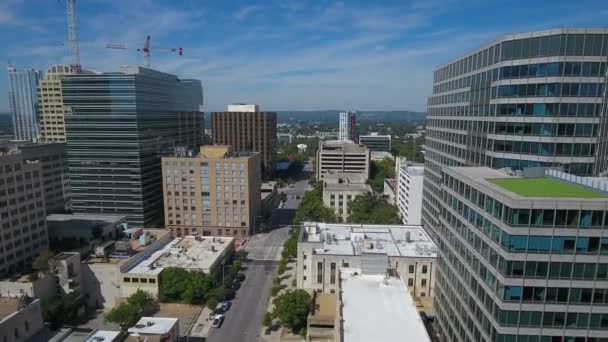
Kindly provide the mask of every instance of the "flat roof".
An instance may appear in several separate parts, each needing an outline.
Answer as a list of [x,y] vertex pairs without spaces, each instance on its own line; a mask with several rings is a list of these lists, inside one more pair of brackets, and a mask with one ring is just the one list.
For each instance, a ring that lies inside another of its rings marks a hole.
[[361,255],[365,253],[371,253],[386,254],[392,257],[437,257],[437,247],[420,225],[376,225],[354,224],[334,224],[311,222],[303,222],[304,230],[301,242],[318,243],[320,247],[315,249],[315,254],[340,255]]
[[160,335],[168,333],[178,322],[178,318],[154,317],[142,317],[134,326],[128,329],[128,333],[143,334],[156,335]]
[[98,221],[102,221],[112,223],[123,220],[127,217],[123,215],[103,214],[85,214],[87,213],[82,214],[78,214],[51,214],[47,216],[47,221],[60,221],[81,220]]
[[315,295],[314,308],[309,318],[309,322],[312,321],[334,321],[336,316],[337,308],[337,297],[335,293],[319,293]]
[[[400,279],[391,277],[387,279],[382,275],[361,275],[360,270],[344,269],[341,272],[343,335],[343,342],[392,341],[406,339],[410,341],[423,342],[430,341],[428,334],[409,292]],[[353,274],[358,270],[358,275]]]
[[219,258],[224,255],[226,248],[233,242],[234,238],[230,237],[219,237],[188,236],[181,238],[176,238],[159,250],[155,252],[125,273],[132,274],[159,274],[165,267],[177,267],[189,270],[200,270],[206,272],[210,272],[210,269]]
[[109,342],[117,340],[121,333],[118,331],[98,330],[94,330],[91,334],[87,336],[84,342],[96,342],[100,341]]
[[502,188],[524,197],[579,198],[608,198],[608,195],[593,191],[585,187],[567,182],[551,178],[497,178],[493,179],[486,179],[490,182]]
[[16,312],[17,312],[19,305],[20,298],[16,297],[10,297],[0,296],[0,322],[4,320],[7,317],[11,315]]

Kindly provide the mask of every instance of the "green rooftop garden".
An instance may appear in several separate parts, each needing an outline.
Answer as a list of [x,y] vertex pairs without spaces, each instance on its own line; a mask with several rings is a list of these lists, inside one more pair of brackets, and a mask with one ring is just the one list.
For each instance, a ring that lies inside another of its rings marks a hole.
[[507,190],[517,194],[523,197],[544,197],[567,198],[608,198],[608,195],[593,191],[585,187],[550,178],[499,178],[497,179],[488,179],[488,181]]

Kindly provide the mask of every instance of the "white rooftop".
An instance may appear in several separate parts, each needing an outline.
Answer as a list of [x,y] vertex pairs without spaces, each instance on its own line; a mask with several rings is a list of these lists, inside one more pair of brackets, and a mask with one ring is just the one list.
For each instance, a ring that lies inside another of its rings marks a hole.
[[168,333],[178,322],[178,318],[152,317],[142,317],[136,324],[135,326],[128,329],[128,332],[133,334],[162,335]]
[[108,342],[117,341],[120,334],[120,332],[118,331],[96,330],[89,335],[87,337],[84,341],[85,342],[97,342],[101,341]]
[[214,265],[226,252],[226,248],[233,243],[234,238],[230,237],[219,237],[187,236],[182,238],[176,238],[159,250],[155,252],[128,271],[129,274],[159,274],[165,267],[177,267],[189,270],[199,270],[208,273]]
[[386,254],[391,257],[428,257],[433,258],[437,257],[437,248],[420,225],[388,225],[334,224],[311,222],[304,222],[304,230],[301,242],[318,243],[319,247],[315,249],[315,254],[342,255],[361,255],[365,253],[379,253]]
[[[392,341],[402,341],[431,342],[427,332],[410,294],[407,289],[399,278],[389,278],[385,280],[385,275],[361,275],[360,270],[350,269],[342,269],[341,275],[343,334],[343,342]],[[356,270],[359,275],[352,275]]]

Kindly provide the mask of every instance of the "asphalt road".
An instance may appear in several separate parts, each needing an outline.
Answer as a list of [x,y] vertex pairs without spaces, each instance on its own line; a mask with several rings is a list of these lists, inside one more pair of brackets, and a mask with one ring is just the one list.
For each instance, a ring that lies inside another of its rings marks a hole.
[[244,247],[249,253],[248,257],[251,261],[246,264],[247,269],[243,272],[246,277],[236,295],[231,308],[225,315],[225,320],[222,326],[216,329],[212,328],[207,341],[212,342],[231,342],[235,341],[254,342],[260,340],[262,318],[267,308],[272,282],[276,275],[283,245],[288,236],[288,229],[291,224],[300,200],[296,196],[303,196],[304,192],[309,189],[308,180],[311,170],[310,163],[304,167],[302,179],[296,182],[293,187],[289,187],[281,190],[287,194],[287,201],[282,209],[277,209],[273,212],[272,223],[275,229],[267,233],[258,234],[250,238]]

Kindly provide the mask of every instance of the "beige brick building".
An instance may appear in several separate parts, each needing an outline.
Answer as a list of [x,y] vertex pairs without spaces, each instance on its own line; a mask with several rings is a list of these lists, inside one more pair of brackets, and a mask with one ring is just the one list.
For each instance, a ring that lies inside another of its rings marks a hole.
[[227,112],[216,112],[212,113],[212,132],[213,144],[231,146],[235,151],[244,152],[260,152],[262,163],[262,171],[264,178],[268,178],[273,173],[276,156],[277,140],[276,125],[277,127],[277,114],[274,112],[260,112],[258,105],[229,105]]
[[256,152],[233,152],[230,146],[202,146],[198,155],[194,157],[162,157],[164,212],[165,226],[173,231],[175,236],[200,235],[247,237],[253,232],[256,218],[261,206],[261,154]]
[[40,81],[38,89],[40,121],[40,128],[41,138],[43,141],[58,142],[66,142],[65,127],[65,108],[63,102],[61,83],[61,76],[72,73],[68,65],[54,65],[48,69],[44,78]]
[[47,248],[48,242],[41,167],[40,162],[26,160],[20,151],[15,149],[7,152],[0,152],[0,221],[1,225],[0,236],[0,275],[7,275],[30,267],[35,256],[41,251]]

